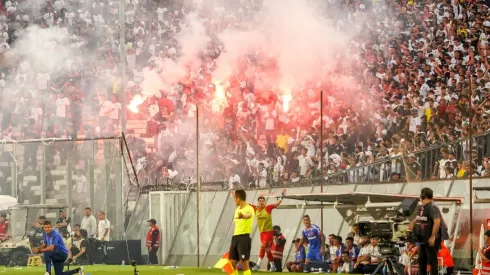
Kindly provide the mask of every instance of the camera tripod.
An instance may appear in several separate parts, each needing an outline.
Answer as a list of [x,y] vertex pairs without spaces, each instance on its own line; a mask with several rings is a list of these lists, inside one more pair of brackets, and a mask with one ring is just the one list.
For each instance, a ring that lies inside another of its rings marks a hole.
[[406,275],[406,273],[403,265],[399,263],[395,256],[390,256],[383,258],[374,271],[371,275],[375,275],[378,274],[379,270],[385,266],[386,265],[390,274],[393,275],[395,274],[400,275]]

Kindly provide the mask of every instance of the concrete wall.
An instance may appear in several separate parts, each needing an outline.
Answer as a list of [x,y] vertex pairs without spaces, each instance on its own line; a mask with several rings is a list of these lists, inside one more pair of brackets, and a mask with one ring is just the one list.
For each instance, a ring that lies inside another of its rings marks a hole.
[[[183,194],[176,194],[180,200],[171,199],[173,195],[167,192],[154,192],[158,193],[165,193],[165,199],[175,203],[161,203],[163,208],[158,210],[158,216],[162,221],[162,231],[169,230],[173,233],[167,234],[163,243],[164,247],[162,257],[166,265],[187,266],[197,266],[197,225],[196,193],[190,193],[185,201],[181,199]],[[227,191],[220,192],[201,192],[199,217],[200,225],[200,266],[213,266],[218,259],[228,251],[233,231],[233,215],[235,206]],[[421,188],[428,187],[432,188],[437,196],[464,197],[463,214],[460,221],[461,232],[456,241],[454,256],[463,259],[462,265],[469,263],[470,252],[469,239],[469,184],[468,180],[435,181],[420,183],[391,183],[363,185],[359,184],[333,185],[323,187],[325,192],[334,193],[354,191],[359,192],[373,192],[378,193],[419,195]],[[320,209],[287,209],[273,211],[273,223],[281,226],[283,233],[288,241],[288,246],[285,251],[286,256],[291,257],[291,240],[301,234],[302,226],[301,217],[306,214],[310,215],[314,224],[320,225]],[[324,230],[325,234],[338,234],[345,237],[350,228],[336,209],[323,209]],[[486,225],[486,219],[489,218],[490,204],[474,204],[473,210],[474,222],[474,234],[478,236],[481,223]],[[258,196],[265,193],[280,194],[279,190],[251,190],[247,192],[248,201],[255,202]],[[310,187],[289,188],[287,192],[292,194],[320,192],[320,187]],[[252,259],[256,259],[259,249],[259,235],[255,227],[253,235]],[[489,179],[475,179],[472,186],[489,186]],[[183,209],[183,215],[179,218],[174,215],[166,217],[166,213],[175,213],[175,209]],[[285,199],[283,204],[298,204],[298,202]],[[150,217],[157,213],[152,206]],[[478,237],[476,236],[474,245],[477,246]],[[274,201],[269,199],[268,204]],[[158,205],[153,202],[149,202],[153,205]]]

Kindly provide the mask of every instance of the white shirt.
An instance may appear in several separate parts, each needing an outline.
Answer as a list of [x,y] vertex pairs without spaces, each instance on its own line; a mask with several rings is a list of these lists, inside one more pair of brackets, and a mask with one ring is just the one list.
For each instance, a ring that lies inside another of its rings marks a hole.
[[37,84],[37,88],[40,90],[44,90],[48,88],[48,82],[50,79],[50,75],[46,73],[47,74],[43,74],[39,73],[37,76],[36,80]]
[[35,120],[36,122],[40,122],[42,119],[42,117],[43,113],[42,108],[38,107],[34,107],[32,108],[31,109],[31,118]]
[[259,171],[259,187],[262,188],[266,188],[267,186],[267,173],[266,169],[261,169],[263,170]]
[[312,161],[310,157],[308,156],[304,157],[306,156],[299,155],[301,156],[298,156],[299,165],[300,169],[300,175],[303,176],[305,175],[309,167],[312,166]]
[[338,247],[332,245],[332,246],[329,247],[330,257],[331,260],[334,260],[336,258],[336,254],[338,250]]
[[164,13],[168,10],[164,8],[161,8],[159,7],[156,12],[157,12],[158,17],[158,21],[163,22],[164,20]]
[[371,263],[375,263],[379,261],[379,258],[381,255],[379,251],[379,247],[378,246],[374,247],[371,245],[370,244],[367,248],[367,251],[369,255],[371,258]]
[[235,183],[239,184],[240,183],[240,179],[239,175],[235,174],[235,175],[230,176],[229,181],[229,188],[230,190],[233,189],[233,184]]
[[110,114],[110,119],[119,119],[119,114],[122,107],[121,108],[121,103],[119,102],[115,102],[117,103],[112,103],[113,107],[112,105],[113,108]]
[[416,127],[421,125],[421,119],[418,117],[413,117],[413,116],[410,118],[409,131],[411,131],[415,133],[417,133],[417,129]]
[[103,101],[105,102],[102,102],[99,112],[99,117],[103,117],[108,116],[110,115],[113,108],[113,103],[107,100]]
[[265,129],[268,130],[273,130],[275,129],[274,120],[275,119],[277,115],[275,110],[274,110],[271,112],[267,111],[264,115],[265,123]]
[[187,104],[189,104],[188,109],[188,118],[192,118],[195,117],[195,112],[196,114],[197,109],[196,105],[189,103]]
[[446,163],[450,161],[447,159],[441,159],[439,162],[439,178],[442,179],[448,178],[447,177],[446,172],[445,167],[446,169]]
[[66,116],[67,111],[67,107],[70,105],[70,101],[65,97],[66,98],[58,98],[56,101],[56,111],[55,115],[58,117],[65,118]]
[[284,167],[280,164],[279,163],[274,166],[273,180],[276,181],[278,181],[282,175],[283,173]]
[[80,229],[82,229],[86,230],[89,237],[94,237],[97,231],[97,222],[94,216],[90,215],[91,216],[86,216],[82,218]]
[[[110,238],[110,222],[106,219],[102,220],[99,220],[97,226],[97,239],[100,240],[101,240],[103,237],[105,241],[108,241]],[[107,228],[107,234],[104,238],[104,235],[104,234]]]

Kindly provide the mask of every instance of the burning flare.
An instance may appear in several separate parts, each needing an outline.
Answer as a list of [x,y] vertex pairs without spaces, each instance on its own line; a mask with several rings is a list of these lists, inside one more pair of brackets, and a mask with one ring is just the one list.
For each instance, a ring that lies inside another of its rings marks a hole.
[[219,84],[215,84],[216,92],[216,98],[218,99],[220,103],[223,102],[224,98],[225,98],[225,93],[224,88],[223,86]]
[[139,111],[138,106],[143,103],[144,100],[143,99],[141,95],[137,94],[132,99],[130,103],[127,107],[130,111],[134,113],[138,113]]
[[285,94],[287,95],[283,95],[282,100],[283,98],[283,112],[288,112],[289,108],[289,104],[292,99],[291,95],[289,94]]

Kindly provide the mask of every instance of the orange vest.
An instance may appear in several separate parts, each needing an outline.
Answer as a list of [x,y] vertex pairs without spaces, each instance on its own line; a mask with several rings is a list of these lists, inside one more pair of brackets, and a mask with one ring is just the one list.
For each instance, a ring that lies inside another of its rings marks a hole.
[[[156,230],[160,230],[159,229],[156,225],[152,227],[151,227],[147,234],[146,243],[147,247],[151,247],[152,245],[153,236],[153,232]],[[156,238],[155,244],[153,246],[154,248],[158,248],[160,244],[160,233],[159,233]]]
[[442,258],[443,260],[443,266],[448,267],[454,267],[454,262],[449,250],[444,244],[445,243],[441,243],[441,248],[438,253],[438,257]]
[[4,222],[0,224],[0,237],[2,238],[6,236],[7,235],[8,227],[8,221],[4,221]]
[[[285,244],[281,245],[277,245],[275,241],[273,241],[271,247],[271,251],[274,260],[279,260],[283,258],[283,253],[285,246]],[[277,240],[282,239],[284,239],[284,237],[281,233],[281,235],[277,237]]]
[[[481,275],[490,275],[490,262],[482,261],[482,264]],[[484,254],[485,253],[490,250],[490,246],[489,246],[484,250]]]

